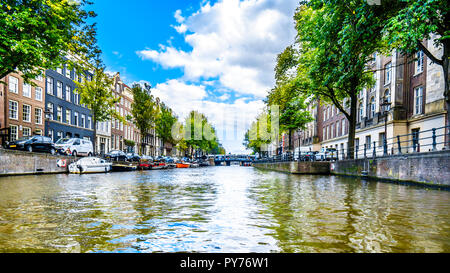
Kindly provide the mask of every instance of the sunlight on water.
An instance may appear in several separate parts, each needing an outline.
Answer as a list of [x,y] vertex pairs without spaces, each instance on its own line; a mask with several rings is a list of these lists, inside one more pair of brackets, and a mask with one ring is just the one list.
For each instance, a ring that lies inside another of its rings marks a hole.
[[349,178],[321,176],[298,176],[262,171],[246,167],[234,166],[86,175],[25,176],[21,177],[0,178],[0,252],[264,252],[450,252],[450,193],[446,192],[386,183],[366,182]]

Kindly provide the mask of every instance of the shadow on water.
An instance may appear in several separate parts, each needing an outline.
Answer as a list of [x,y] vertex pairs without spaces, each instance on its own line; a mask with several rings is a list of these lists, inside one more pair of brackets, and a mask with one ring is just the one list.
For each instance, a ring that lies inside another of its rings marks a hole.
[[234,166],[86,175],[55,175],[0,178],[0,252],[450,252],[450,193],[394,184],[365,181],[347,177],[290,175],[241,167]]

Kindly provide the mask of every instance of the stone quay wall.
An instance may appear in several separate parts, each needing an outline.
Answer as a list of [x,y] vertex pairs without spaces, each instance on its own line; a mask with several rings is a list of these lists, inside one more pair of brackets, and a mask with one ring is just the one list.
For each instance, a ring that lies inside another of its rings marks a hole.
[[386,157],[368,158],[330,162],[287,162],[265,163],[254,163],[253,166],[257,168],[295,174],[326,174],[350,176],[379,180],[384,180],[394,182],[401,182],[444,189],[450,189],[450,151],[442,151],[425,153],[405,154]]
[[39,174],[50,174],[67,173],[68,171],[67,165],[75,161],[75,158],[63,156],[55,156],[43,153],[32,153],[21,151],[0,149],[0,176],[24,175]]
[[277,162],[275,163],[254,163],[253,166],[257,168],[270,170],[277,171],[294,174],[330,174],[330,162]]
[[330,169],[331,174],[354,176],[401,182],[409,182],[426,186],[435,186],[443,188],[450,188],[450,151],[441,151],[435,152],[410,154],[398,155],[386,157],[360,159],[331,162]]

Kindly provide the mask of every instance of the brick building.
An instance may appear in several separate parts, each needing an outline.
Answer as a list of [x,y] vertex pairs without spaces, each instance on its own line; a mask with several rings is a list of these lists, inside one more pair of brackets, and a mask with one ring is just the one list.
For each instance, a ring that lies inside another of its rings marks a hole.
[[0,80],[5,83],[0,85],[0,128],[10,128],[10,138],[13,140],[23,137],[35,135],[43,135],[44,129],[45,93],[45,78],[41,76],[32,81],[33,84],[26,84],[20,74],[21,73],[12,73]]

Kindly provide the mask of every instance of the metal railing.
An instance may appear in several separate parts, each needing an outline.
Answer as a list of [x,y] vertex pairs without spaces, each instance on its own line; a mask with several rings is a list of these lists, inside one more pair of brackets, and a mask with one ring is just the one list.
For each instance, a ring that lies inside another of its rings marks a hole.
[[[407,154],[414,154],[418,153],[439,151],[441,150],[450,149],[450,134],[447,130],[450,126],[442,126],[444,127],[434,128],[422,131],[418,131],[408,134],[400,135],[390,138],[385,138],[380,141],[375,141],[361,145],[357,145],[352,149],[334,148],[334,150],[325,154],[324,160],[336,161],[337,160],[345,160],[351,158],[349,154],[353,153],[353,159],[369,158],[386,157]],[[304,153],[300,152],[295,158],[293,155],[278,155],[273,157],[260,159],[254,162],[261,163],[296,161],[321,161],[320,157],[318,158],[314,155],[307,157]]]

